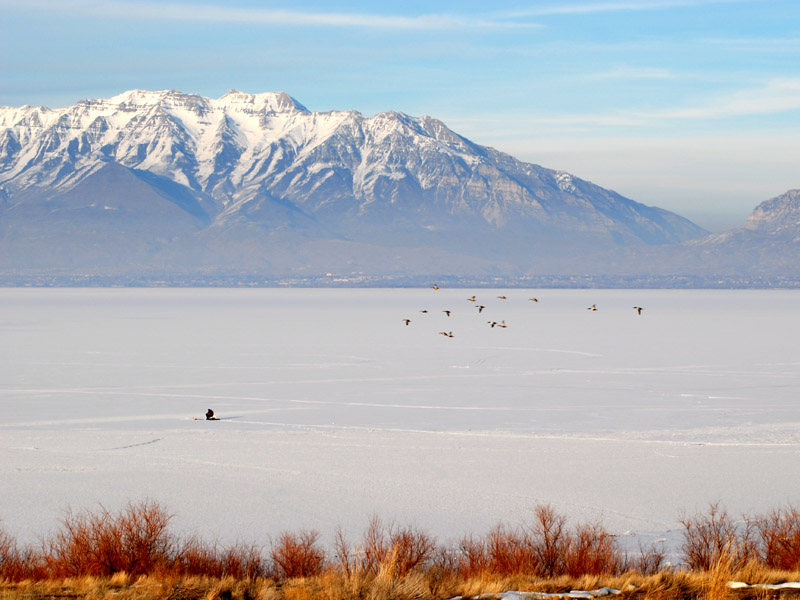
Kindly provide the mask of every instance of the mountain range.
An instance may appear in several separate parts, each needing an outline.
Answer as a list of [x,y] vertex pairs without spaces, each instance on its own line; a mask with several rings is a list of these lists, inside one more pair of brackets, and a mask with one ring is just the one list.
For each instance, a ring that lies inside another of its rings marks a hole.
[[[217,100],[175,91],[132,90],[107,99],[90,99],[62,109],[24,106],[0,108],[0,272],[20,276],[45,273],[126,275],[247,274],[272,278],[338,276],[524,276],[587,273],[693,273],[728,267],[729,257],[766,256],[797,244],[797,192],[761,204],[741,231],[712,235],[678,214],[636,202],[573,175],[524,162],[460,136],[439,120],[389,111],[368,118],[355,111],[312,112],[285,93],[248,94],[232,90]],[[735,261],[734,270],[758,267]],[[777,272],[788,262],[774,257]]]

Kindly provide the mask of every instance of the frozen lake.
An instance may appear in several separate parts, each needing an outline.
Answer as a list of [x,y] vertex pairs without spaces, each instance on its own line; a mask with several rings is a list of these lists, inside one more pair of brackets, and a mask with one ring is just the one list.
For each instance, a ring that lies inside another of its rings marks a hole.
[[[263,542],[280,531],[314,527],[328,537],[338,525],[354,540],[372,515],[422,527],[442,539],[484,533],[497,522],[520,524],[536,503],[551,503],[574,522],[599,519],[612,531],[658,536],[679,527],[679,518],[721,500],[731,513],[761,512],[800,498],[800,291],[774,291],[387,289],[0,289],[0,517],[10,532],[29,540],[53,530],[65,508],[121,507],[129,500],[156,499],[176,515],[173,528],[222,540]],[[198,420],[212,407],[221,421]]]

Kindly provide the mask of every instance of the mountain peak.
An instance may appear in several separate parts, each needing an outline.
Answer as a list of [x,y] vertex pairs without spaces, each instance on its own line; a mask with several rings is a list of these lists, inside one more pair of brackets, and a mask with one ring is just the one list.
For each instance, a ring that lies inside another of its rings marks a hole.
[[[131,89],[116,95],[106,101],[111,104],[143,106],[150,106],[159,103],[166,99],[172,99],[192,97],[200,97],[195,95],[185,94],[175,89],[155,91],[136,89]],[[97,100],[89,100],[83,102],[93,102]]]
[[235,89],[231,89],[218,100],[220,104],[231,107],[238,106],[245,106],[249,108],[276,113],[284,113],[299,112],[306,113],[310,112],[307,108],[295,99],[285,92],[266,92],[255,94],[246,93]]
[[788,230],[795,234],[800,223],[800,189],[793,189],[763,202],[756,207],[748,218],[745,228],[749,230],[777,234]]

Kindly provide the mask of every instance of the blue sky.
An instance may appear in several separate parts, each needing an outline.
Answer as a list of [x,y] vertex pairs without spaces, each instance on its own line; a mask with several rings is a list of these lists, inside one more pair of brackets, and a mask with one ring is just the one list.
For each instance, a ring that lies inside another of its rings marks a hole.
[[399,110],[415,116],[433,115],[464,136],[543,166],[565,170],[641,202],[673,210],[714,231],[741,225],[758,202],[800,186],[800,2],[796,0],[650,0],[408,1],[402,3],[222,0],[145,2],[118,0],[0,0],[0,105],[68,106],[83,98],[107,97],[129,89],[175,89],[217,98],[232,88],[248,92],[286,91],[312,110],[357,109],[367,116],[386,110]]

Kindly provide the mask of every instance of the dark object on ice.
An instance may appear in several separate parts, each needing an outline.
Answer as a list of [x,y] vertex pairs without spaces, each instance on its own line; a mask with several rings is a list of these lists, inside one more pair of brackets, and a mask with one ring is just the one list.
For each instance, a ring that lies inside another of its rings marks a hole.
[[213,410],[209,408],[205,415],[207,421],[208,420],[218,420],[218,418],[214,416],[214,412]]

